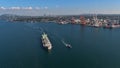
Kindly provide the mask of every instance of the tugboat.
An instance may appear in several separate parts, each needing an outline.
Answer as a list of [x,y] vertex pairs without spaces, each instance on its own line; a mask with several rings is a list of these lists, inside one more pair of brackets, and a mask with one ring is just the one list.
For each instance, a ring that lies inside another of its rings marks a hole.
[[68,48],[72,48],[72,46],[71,45],[66,43],[63,41],[61,42]]
[[46,49],[50,50],[52,49],[52,45],[46,33],[43,33],[42,36],[42,41],[43,47],[48,48]]
[[68,48],[72,48],[73,47],[69,44],[66,44],[67,49]]

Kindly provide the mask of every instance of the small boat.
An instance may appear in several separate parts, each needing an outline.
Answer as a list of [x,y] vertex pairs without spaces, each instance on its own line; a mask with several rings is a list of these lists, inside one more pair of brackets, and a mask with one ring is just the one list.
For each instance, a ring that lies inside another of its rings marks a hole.
[[67,49],[68,48],[72,48],[73,47],[69,44],[66,44]]
[[72,48],[72,46],[71,45],[66,43],[63,41],[61,42],[68,48]]

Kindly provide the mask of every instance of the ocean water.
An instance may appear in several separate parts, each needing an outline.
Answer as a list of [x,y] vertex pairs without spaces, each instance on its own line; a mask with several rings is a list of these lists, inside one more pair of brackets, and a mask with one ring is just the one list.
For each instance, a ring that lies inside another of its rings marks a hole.
[[[98,28],[88,27],[84,26],[67,24],[68,25],[61,25],[53,23],[26,23],[22,22],[16,23],[1,21],[0,24],[0,68],[120,68],[120,29],[108,29]],[[49,52],[45,50],[42,46],[41,40],[41,36],[42,32],[46,32],[53,46],[53,49]],[[63,39],[66,43],[68,43],[72,45],[72,48],[70,49],[66,48],[66,47],[62,42]]]

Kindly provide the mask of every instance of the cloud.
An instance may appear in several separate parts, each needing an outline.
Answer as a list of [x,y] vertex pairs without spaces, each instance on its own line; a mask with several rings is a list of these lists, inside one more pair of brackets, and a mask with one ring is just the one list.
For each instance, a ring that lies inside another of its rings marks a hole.
[[0,9],[5,10],[7,8],[3,7],[0,7]]
[[45,8],[44,6],[44,9],[48,9],[47,5]]
[[41,8],[39,7],[35,7],[35,9],[39,10]]
[[19,7],[11,7],[8,9],[17,10],[22,9]]
[[[8,7],[6,8],[1,6],[0,9],[3,10],[33,10],[34,9],[39,10],[41,8],[39,7],[30,7],[32,6],[26,7],[16,7],[18,6]],[[48,9],[48,7],[44,7],[44,9]]]
[[59,8],[59,5],[54,6],[57,8]]
[[30,7],[23,7],[20,9],[31,10],[34,8]]
[[30,7],[27,7],[28,10],[32,10],[34,8]]

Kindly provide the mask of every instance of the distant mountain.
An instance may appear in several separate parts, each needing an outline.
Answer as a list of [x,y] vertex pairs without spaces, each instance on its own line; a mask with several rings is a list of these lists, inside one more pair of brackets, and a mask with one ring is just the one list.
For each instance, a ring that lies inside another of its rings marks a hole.
[[20,16],[17,15],[9,14],[4,14],[0,16],[0,20],[12,20]]
[[18,16],[20,15],[8,14],[4,14],[2,15],[0,16]]

